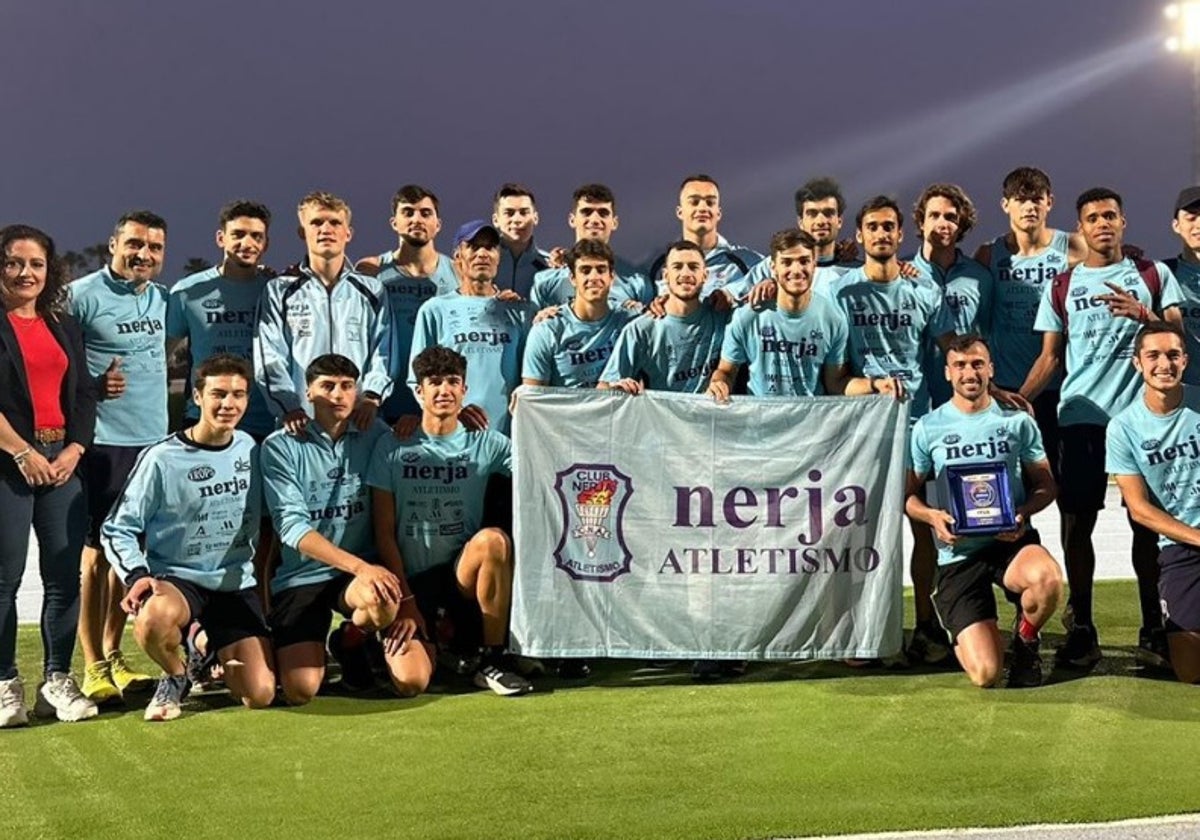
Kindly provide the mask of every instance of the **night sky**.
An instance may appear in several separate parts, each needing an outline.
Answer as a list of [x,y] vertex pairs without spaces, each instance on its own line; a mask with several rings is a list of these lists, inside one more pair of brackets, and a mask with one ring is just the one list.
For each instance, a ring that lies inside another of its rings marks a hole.
[[[1125,195],[1130,226],[1127,238],[1159,258],[1178,251],[1168,225],[1174,196],[1191,179],[1191,83],[1189,62],[1162,50],[1167,26],[1158,3],[925,0],[919,2],[760,0],[445,2],[111,2],[6,3],[0,81],[5,106],[0,221],[44,226],[66,250],[103,240],[121,211],[144,205],[169,221],[166,281],[172,281],[187,257],[217,258],[212,238],[218,206],[235,196],[262,199],[277,213],[270,262],[280,267],[301,255],[292,211],[299,196],[318,187],[344,196],[354,209],[355,257],[396,246],[386,220],[395,187],[417,181],[442,198],[443,251],[461,220],[490,214],[490,195],[501,181],[524,181],[539,197],[538,245],[570,244],[566,215],[573,187],[592,180],[608,183],[616,192],[621,225],[613,245],[628,258],[640,258],[679,233],[674,213],[679,178],[692,171],[710,172],[721,183],[726,237],[762,249],[773,230],[794,224],[791,193],[806,178],[829,173],[843,181],[852,213],[870,194],[891,193],[907,207],[927,182],[957,181],[974,197],[982,218],[967,248],[1005,229],[998,205],[1001,178],[1012,167],[1028,163],[1047,169],[1055,184],[1054,227],[1074,227],[1074,197],[1088,186],[1109,185]],[[909,224],[907,251],[917,243]]]

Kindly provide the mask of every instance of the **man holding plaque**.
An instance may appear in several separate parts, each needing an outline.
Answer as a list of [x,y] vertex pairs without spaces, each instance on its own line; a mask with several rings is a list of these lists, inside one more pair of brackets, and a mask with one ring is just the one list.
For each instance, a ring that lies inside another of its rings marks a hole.
[[1145,387],[1132,404],[1112,418],[1107,428],[1107,470],[1114,475],[1132,520],[1158,534],[1158,591],[1166,627],[1171,666],[1180,682],[1200,683],[1200,497],[1194,492],[1200,480],[1200,388],[1182,384],[1188,361],[1184,329],[1172,323],[1154,322],[1141,327],[1135,339],[1133,363]]
[[[988,394],[994,371],[988,346],[981,337],[956,335],[947,345],[945,373],[953,392],[951,400],[918,420],[913,430],[906,507],[908,516],[933,528],[938,554],[933,600],[939,621],[953,639],[955,655],[974,685],[987,688],[998,684],[1003,669],[1004,649],[992,585],[998,585],[1017,608],[1007,686],[1034,687],[1043,682],[1038,632],[1054,612],[1062,593],[1062,574],[1055,559],[1041,546],[1037,531],[1030,528],[1030,517],[1054,501],[1055,485],[1035,420],[1025,412],[1004,408]],[[920,493],[931,473],[938,479],[938,507],[930,507]]]

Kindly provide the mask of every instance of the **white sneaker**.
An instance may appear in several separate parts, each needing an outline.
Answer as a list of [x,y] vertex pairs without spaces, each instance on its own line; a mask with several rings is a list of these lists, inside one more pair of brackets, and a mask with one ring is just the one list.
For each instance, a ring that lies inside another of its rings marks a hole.
[[178,718],[181,713],[181,705],[188,693],[190,686],[185,675],[165,675],[158,680],[155,693],[144,713],[144,721],[169,721]]
[[34,711],[39,718],[48,719],[55,716],[59,721],[70,722],[79,721],[95,717],[98,713],[98,706],[85,696],[76,682],[69,674],[61,672],[51,672],[38,690]]
[[0,681],[0,728],[7,728],[28,725],[28,714],[25,703],[23,685],[19,678]]

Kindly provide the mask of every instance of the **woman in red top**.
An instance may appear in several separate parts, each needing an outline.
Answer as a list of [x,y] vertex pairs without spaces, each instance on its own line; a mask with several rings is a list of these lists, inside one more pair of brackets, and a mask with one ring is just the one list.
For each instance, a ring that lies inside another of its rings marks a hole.
[[15,663],[17,619],[16,597],[26,562],[31,527],[37,533],[43,592],[41,631],[45,651],[44,680],[37,690],[36,715],[73,721],[96,716],[98,708],[84,697],[69,671],[75,644],[79,602],[79,558],[88,521],[77,466],[85,448],[91,444],[95,419],[94,385],[88,374],[80,327],[62,308],[69,277],[49,236],[33,227],[14,225],[0,229],[0,251],[3,255],[0,296],[5,311],[0,320],[0,728],[25,724],[28,718],[23,687]]

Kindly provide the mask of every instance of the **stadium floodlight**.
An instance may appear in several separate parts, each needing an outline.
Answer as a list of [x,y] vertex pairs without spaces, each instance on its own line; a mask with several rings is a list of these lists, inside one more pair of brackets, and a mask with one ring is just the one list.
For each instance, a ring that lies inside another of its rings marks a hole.
[[1200,2],[1193,1],[1174,3],[1165,7],[1164,12],[1174,31],[1166,40],[1166,48],[1170,51],[1188,55],[1191,60],[1193,72],[1193,183],[1200,184]]

